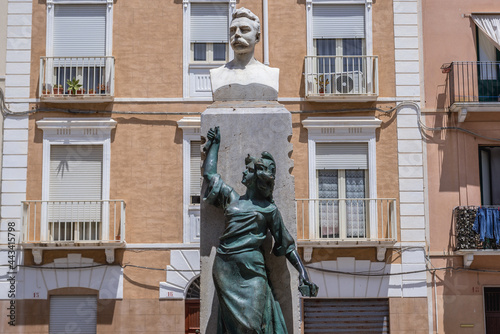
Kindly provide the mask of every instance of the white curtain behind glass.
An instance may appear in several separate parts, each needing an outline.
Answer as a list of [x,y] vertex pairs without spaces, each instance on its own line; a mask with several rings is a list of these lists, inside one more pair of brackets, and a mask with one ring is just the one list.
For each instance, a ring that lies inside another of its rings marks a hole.
[[[318,208],[319,212],[319,218],[320,236],[324,238],[327,237],[339,237],[339,205],[338,201],[328,200],[320,200]],[[335,199],[339,198],[338,170],[318,170],[318,199]]]
[[[360,238],[365,237],[367,203],[363,200],[346,200],[347,233],[347,237],[356,237]],[[359,199],[365,198],[365,191],[366,187],[365,180],[365,170],[345,170],[346,194],[346,198],[348,199],[352,198]]]

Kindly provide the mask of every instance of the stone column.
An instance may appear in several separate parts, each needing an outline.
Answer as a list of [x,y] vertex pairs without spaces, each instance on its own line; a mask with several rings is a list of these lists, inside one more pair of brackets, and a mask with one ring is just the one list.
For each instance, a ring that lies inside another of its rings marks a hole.
[[[262,151],[267,151],[272,154],[276,162],[276,181],[274,191],[274,200],[282,215],[286,226],[292,236],[296,239],[296,219],[294,179],[290,173],[294,162],[289,158],[293,148],[290,140],[292,133],[291,113],[276,102],[233,102],[215,102],[201,115],[201,133],[204,137],[210,128],[220,126],[221,140],[218,163],[218,172],[226,183],[232,187],[242,196],[245,192],[245,188],[241,181],[245,165],[244,159],[249,154],[259,158]],[[201,256],[201,334],[215,334],[217,327],[218,303],[212,276],[212,265],[219,239],[223,232],[225,220],[221,209],[202,203],[200,224],[201,234],[200,248]],[[276,257],[271,253],[272,239],[269,234],[265,245],[266,265],[270,273],[270,281],[276,298],[279,302],[284,315],[289,333],[299,333],[299,310],[298,273],[288,262],[285,257]],[[202,189],[203,196],[206,185]]]

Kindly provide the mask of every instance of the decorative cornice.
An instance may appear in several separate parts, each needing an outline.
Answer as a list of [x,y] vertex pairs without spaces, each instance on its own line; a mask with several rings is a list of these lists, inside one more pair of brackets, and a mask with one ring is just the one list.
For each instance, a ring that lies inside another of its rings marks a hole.
[[45,118],[36,122],[38,128],[42,130],[57,129],[101,129],[103,130],[108,129],[110,130],[116,127],[117,122],[110,118]]
[[181,129],[199,129],[201,125],[201,118],[199,117],[185,117],[178,121],[177,120],[178,127]]
[[374,129],[380,127],[382,121],[374,117],[367,116],[365,117],[309,117],[302,121],[303,126],[308,129],[329,128],[372,128]]

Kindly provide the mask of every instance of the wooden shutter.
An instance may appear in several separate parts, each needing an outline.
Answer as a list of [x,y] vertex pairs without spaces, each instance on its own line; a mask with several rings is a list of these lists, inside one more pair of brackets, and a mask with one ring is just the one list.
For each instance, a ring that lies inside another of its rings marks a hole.
[[340,38],[365,38],[365,4],[357,5],[315,5],[313,7],[313,39]]
[[316,143],[316,169],[368,169],[368,143]]
[[89,334],[96,333],[97,317],[97,300],[96,296],[52,296],[50,299],[50,311],[49,334],[69,333],[84,333]]
[[222,3],[218,4],[212,3],[192,3],[191,8],[190,27],[191,43],[227,43],[228,41],[229,28],[228,19],[228,5]]
[[190,144],[190,196],[200,196],[201,188],[201,170],[200,166],[201,160],[201,153],[200,149],[201,143],[200,141],[191,141]]
[[389,303],[388,299],[315,299],[303,298],[304,312],[304,332],[309,334],[322,333],[379,333],[384,334],[389,333]]
[[56,57],[100,57],[105,56],[106,44],[105,32],[106,26],[106,5],[58,5],[56,4],[54,8],[53,55]]

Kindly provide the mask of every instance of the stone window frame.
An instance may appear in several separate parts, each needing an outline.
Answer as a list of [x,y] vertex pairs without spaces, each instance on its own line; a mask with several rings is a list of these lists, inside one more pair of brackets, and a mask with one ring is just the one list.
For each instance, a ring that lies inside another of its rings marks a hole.
[[[190,75],[189,71],[191,67],[198,69],[209,69],[214,67],[213,65],[204,63],[198,64],[193,64],[192,59],[190,24],[191,3],[227,3],[229,10],[228,12],[229,16],[228,20],[231,21],[232,14],[236,8],[236,0],[183,0],[183,98],[187,99],[190,98],[205,100],[208,98],[206,97],[195,97],[191,96],[190,87]],[[228,60],[233,59],[234,55],[232,48],[228,44]]]
[[[102,174],[102,200],[110,200],[110,194],[111,138],[111,130],[116,127],[117,122],[110,118],[60,118],[51,117],[41,119],[36,122],[38,129],[43,130],[43,150],[42,173],[42,201],[49,201],[50,169],[50,157],[52,145],[103,145]],[[46,240],[48,229],[48,217],[43,215],[47,215],[47,210],[43,210],[41,223],[41,236],[42,240]],[[104,229],[107,227],[104,223],[103,230],[103,236],[108,232]],[[103,216],[105,222],[107,218]],[[105,209],[103,215],[107,212]]]
[[[302,121],[302,126],[308,130],[308,147],[309,189],[309,198],[315,198],[317,193],[316,156],[316,143],[323,143],[367,142],[368,146],[368,198],[377,198],[377,179],[376,156],[376,129],[380,127],[382,121],[374,117],[368,116],[362,116],[358,117],[309,117]],[[314,223],[309,225],[310,233],[314,234],[316,223],[315,210],[309,210],[309,221]],[[376,220],[371,220],[369,228],[369,236],[376,239],[378,228]],[[376,216],[373,212],[371,216]],[[371,211],[376,208],[370,208]]]
[[53,57],[53,38],[54,16],[54,7],[57,5],[106,5],[107,8],[106,13],[106,34],[105,38],[106,42],[105,56],[112,56],[112,48],[113,14],[113,0],[47,0],[46,3],[47,14],[46,39],[46,57]]

